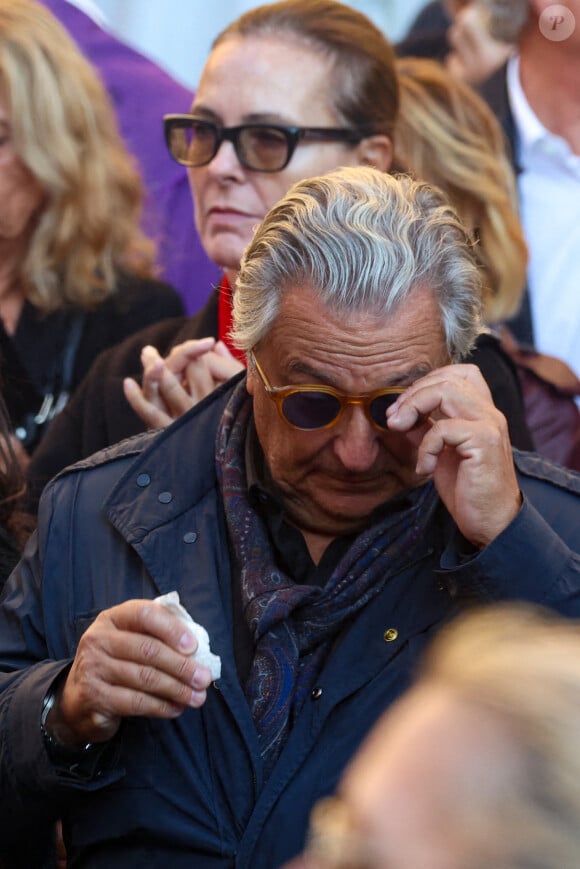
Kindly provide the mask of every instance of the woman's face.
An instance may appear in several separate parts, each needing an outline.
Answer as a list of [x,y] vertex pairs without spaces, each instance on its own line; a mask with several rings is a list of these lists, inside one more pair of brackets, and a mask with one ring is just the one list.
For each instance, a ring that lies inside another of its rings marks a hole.
[[12,138],[11,123],[5,100],[0,99],[0,242],[17,242],[26,236],[33,219],[43,202],[43,192],[39,184],[17,155]]
[[[192,109],[195,115],[228,127],[256,121],[293,126],[344,127],[332,108],[333,79],[331,62],[317,52],[288,39],[269,37],[235,38],[226,40],[212,52],[204,69]],[[196,225],[204,247],[210,258],[226,270],[236,271],[255,227],[295,181],[322,174],[344,165],[355,165],[360,162],[360,147],[338,142],[300,142],[285,169],[271,174],[245,169],[238,160],[232,142],[225,141],[210,164],[188,170],[195,208]]]

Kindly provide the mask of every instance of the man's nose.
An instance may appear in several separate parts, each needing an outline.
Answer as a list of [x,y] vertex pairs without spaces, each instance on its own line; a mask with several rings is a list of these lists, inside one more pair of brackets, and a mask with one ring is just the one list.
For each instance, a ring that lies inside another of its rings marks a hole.
[[333,445],[336,455],[346,469],[356,472],[363,472],[369,469],[375,463],[380,446],[380,439],[379,432],[374,428],[361,406],[350,405],[345,408],[343,415],[337,424]]

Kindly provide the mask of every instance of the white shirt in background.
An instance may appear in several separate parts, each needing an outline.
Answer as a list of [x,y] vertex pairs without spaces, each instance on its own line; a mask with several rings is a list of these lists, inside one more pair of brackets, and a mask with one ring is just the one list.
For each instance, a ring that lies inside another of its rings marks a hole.
[[518,180],[521,217],[530,254],[528,278],[535,343],[539,350],[564,360],[580,377],[580,156],[574,154],[565,140],[547,130],[533,112],[522,90],[519,74],[519,58],[515,56],[508,61],[507,81],[509,100],[519,138],[518,160],[522,170]]

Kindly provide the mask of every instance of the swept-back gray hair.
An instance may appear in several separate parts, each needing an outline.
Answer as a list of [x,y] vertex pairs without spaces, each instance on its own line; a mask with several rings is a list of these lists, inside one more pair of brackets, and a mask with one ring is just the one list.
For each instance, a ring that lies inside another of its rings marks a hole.
[[246,352],[262,340],[277,317],[283,295],[292,285],[308,285],[324,305],[340,314],[362,310],[386,318],[418,289],[428,287],[436,294],[449,356],[456,361],[467,353],[480,330],[482,283],[466,230],[440,189],[404,176],[394,177],[370,167],[345,168],[297,183],[266,216],[244,254],[234,299],[234,342]]

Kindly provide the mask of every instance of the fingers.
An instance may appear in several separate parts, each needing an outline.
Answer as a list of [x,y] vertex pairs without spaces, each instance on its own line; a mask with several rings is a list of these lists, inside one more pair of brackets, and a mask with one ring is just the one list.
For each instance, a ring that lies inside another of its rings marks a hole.
[[142,389],[136,381],[131,378],[125,378],[123,381],[123,390],[126,399],[136,414],[146,425],[148,429],[162,428],[172,422],[172,416],[165,410],[154,402],[147,399]]
[[432,423],[422,438],[417,455],[416,472],[421,475],[433,475],[437,467],[437,461],[446,448],[454,449],[462,459],[478,459],[484,461],[486,452],[495,451],[499,444],[500,439],[496,428],[460,419],[442,420]]
[[246,367],[232,355],[222,342],[218,342],[214,352],[207,353],[207,361],[210,374],[216,386],[221,383],[225,382],[237,374]]
[[193,654],[197,648],[197,641],[194,635],[185,624],[165,607],[152,600],[139,600],[135,599],[127,601],[101,613],[94,625],[102,618],[110,622],[117,631],[139,633],[155,639],[177,652],[185,654]]
[[185,371],[185,379],[187,383],[187,388],[193,404],[200,401],[220,385],[242,370],[244,366],[227,351],[220,350],[210,351],[195,360],[190,362]]
[[204,355],[216,346],[216,341],[214,337],[209,336],[201,339],[191,339],[173,347],[165,360],[166,365],[171,372],[177,375],[182,375],[190,362]]
[[436,369],[412,384],[387,411],[389,429],[400,431],[409,431],[425,417],[444,418],[462,417],[473,420],[492,414],[503,417],[493,404],[490,391],[478,368],[472,365],[462,365],[458,364]]
[[164,427],[187,411],[222,383],[244,368],[222,342],[216,342],[212,336],[197,340],[189,340],[173,348],[165,360],[154,347],[148,345],[143,348],[141,356],[144,371],[142,387],[133,378],[127,378],[123,385],[125,397],[135,412],[150,429]]
[[89,741],[98,741],[111,736],[117,729],[121,719],[128,716],[142,716],[168,718],[176,717],[187,707],[197,708],[205,702],[207,688],[211,682],[210,672],[191,657],[197,647],[197,641],[180,619],[159,604],[151,601],[132,600],[102,612],[81,638],[76,656],[62,693],[61,710],[71,731]]
[[442,500],[464,536],[476,546],[486,546],[516,517],[521,503],[521,498],[514,466],[506,419],[494,405],[488,388],[478,368],[470,365],[453,365],[434,370],[408,388],[387,412],[389,430],[402,432],[416,448],[416,472],[419,477],[432,477]]

